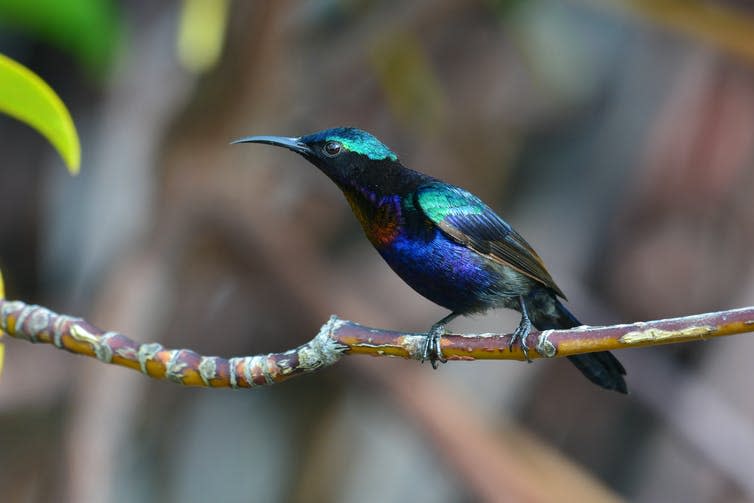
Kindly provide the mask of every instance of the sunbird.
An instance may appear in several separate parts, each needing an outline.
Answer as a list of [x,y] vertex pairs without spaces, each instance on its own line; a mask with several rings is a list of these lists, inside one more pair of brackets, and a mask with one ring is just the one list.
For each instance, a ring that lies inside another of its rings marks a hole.
[[[583,325],[559,300],[566,297],[549,274],[541,258],[520,234],[475,195],[461,188],[403,166],[396,154],[371,134],[357,128],[339,127],[299,137],[249,136],[238,139],[232,143],[259,143],[283,147],[301,155],[326,175],[340,188],[369,240],[389,266],[420,295],[451,311],[427,331],[423,355],[436,369],[438,361],[445,362],[440,343],[448,322],[459,316],[481,313],[493,308],[508,308],[520,311],[521,319],[511,338],[510,347],[517,343],[528,360],[527,337],[533,324],[538,330],[565,329]],[[590,381],[606,389],[627,393],[623,365],[609,352],[604,351],[567,357]]]

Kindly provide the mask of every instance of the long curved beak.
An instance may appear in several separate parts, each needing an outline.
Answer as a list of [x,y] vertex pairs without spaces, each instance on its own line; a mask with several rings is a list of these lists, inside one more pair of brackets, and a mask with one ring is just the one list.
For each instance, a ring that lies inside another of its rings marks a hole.
[[272,145],[286,148],[302,155],[310,155],[314,153],[307,144],[301,142],[299,138],[272,136],[248,136],[237,139],[231,142],[231,144],[248,143],[259,143]]

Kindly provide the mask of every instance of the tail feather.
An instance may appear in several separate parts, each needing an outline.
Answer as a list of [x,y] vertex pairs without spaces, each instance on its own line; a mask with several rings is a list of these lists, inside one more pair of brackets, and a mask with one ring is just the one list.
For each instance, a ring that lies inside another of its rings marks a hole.
[[[590,381],[606,389],[626,394],[628,392],[624,376],[626,372],[619,360],[609,352],[604,351],[577,355],[567,356],[572,364]],[[582,325],[577,318],[557,299],[553,296],[548,296],[546,309],[530,309],[531,321],[538,330],[559,329],[566,329]],[[542,300],[537,298],[536,302]]]
[[607,389],[616,391],[624,394],[628,393],[626,382],[623,377],[626,373],[624,368],[617,358],[610,352],[604,351],[600,352],[568,356],[568,358],[585,377],[595,384]]

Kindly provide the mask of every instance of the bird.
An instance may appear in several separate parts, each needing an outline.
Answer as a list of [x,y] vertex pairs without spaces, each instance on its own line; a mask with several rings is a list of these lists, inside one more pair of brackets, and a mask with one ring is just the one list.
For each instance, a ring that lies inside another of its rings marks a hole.
[[[337,127],[298,137],[272,136],[246,136],[231,142],[265,144],[284,148],[299,154],[331,179],[343,193],[369,241],[398,276],[418,293],[451,313],[434,323],[426,335],[421,361],[429,360],[435,369],[438,361],[445,363],[440,343],[447,324],[457,317],[478,314],[494,308],[514,309],[521,314],[521,319],[510,340],[509,350],[517,342],[528,361],[527,337],[533,325],[537,330],[566,329],[583,325],[559,300],[566,298],[547,270],[541,258],[522,236],[475,195],[464,189],[404,166],[394,152],[369,132],[353,127]],[[627,394],[624,366],[610,352],[603,351],[567,357],[588,380],[606,389]]]

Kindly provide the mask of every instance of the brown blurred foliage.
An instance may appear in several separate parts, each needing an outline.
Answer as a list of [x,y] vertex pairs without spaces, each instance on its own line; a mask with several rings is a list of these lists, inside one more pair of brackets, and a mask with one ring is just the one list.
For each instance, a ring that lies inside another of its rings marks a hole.
[[[10,296],[45,305],[140,339],[212,354],[241,355],[293,347],[310,338],[332,312],[366,324],[405,330],[424,330],[444,312],[406,287],[373,252],[334,185],[291,153],[258,146],[228,146],[231,139],[248,134],[298,135],[342,124],[368,129],[397,151],[405,164],[470,189],[505,216],[538,250],[582,320],[594,324],[654,318],[753,304],[752,266],[754,117],[754,21],[743,2],[664,2],[661,13],[640,1],[375,2],[342,0],[330,2],[232,2],[223,55],[213,70],[198,76],[179,67],[174,50],[180,3],[125,2],[120,6],[130,34],[105,81],[93,81],[57,48],[11,32],[0,32],[1,49],[41,74],[70,106],[83,140],[82,175],[69,180],[55,155],[32,131],[1,117],[0,259]],[[536,499],[542,471],[570,474],[560,490],[564,500],[620,497],[634,501],[742,501],[754,498],[754,484],[747,472],[754,463],[754,400],[746,385],[754,378],[747,351],[754,341],[740,337],[670,348],[624,351],[631,396],[613,396],[588,384],[564,362],[449,364],[434,372],[413,362],[358,360],[267,390],[248,392],[185,389],[44,348],[8,341],[6,371],[0,382],[0,492],[3,501],[453,501]],[[515,326],[516,313],[498,312],[453,324],[456,330],[503,330]],[[520,488],[505,486],[508,459],[519,460]]]

